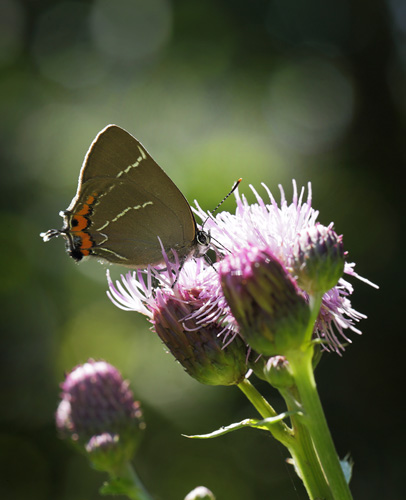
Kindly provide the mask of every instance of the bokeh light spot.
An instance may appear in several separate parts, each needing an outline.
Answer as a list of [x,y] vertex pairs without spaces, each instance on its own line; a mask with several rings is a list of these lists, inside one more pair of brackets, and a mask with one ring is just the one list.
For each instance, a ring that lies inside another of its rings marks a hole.
[[273,137],[285,146],[304,154],[310,154],[330,149],[342,138],[353,118],[355,102],[355,93],[351,79],[335,65],[326,60],[317,58],[312,58],[285,63],[273,73],[269,87],[269,95],[265,101],[264,110]]
[[127,62],[131,62],[152,56],[165,46],[171,32],[172,13],[168,2],[164,0],[151,0],[147,2],[140,0],[120,0],[113,2],[109,0],[97,0],[94,4],[91,16],[91,29],[95,43],[103,53],[115,59]]
[[34,58],[39,69],[44,76],[68,88],[79,88],[96,84],[105,74],[109,67],[102,58],[91,42],[88,25],[89,7],[81,3],[75,2],[63,2],[44,12],[39,19],[34,37],[32,48]]

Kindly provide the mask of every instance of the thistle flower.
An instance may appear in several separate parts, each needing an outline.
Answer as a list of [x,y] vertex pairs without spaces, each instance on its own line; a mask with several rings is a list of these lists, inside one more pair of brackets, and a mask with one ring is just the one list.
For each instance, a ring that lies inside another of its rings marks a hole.
[[121,466],[132,458],[137,447],[141,436],[141,430],[145,428],[139,403],[134,400],[132,393],[127,382],[122,379],[121,375],[117,369],[104,361],[89,360],[86,364],[76,366],[66,377],[61,386],[62,390],[61,399],[56,414],[56,426],[62,438],[67,438],[82,452],[86,454],[96,468],[111,472],[119,470]]
[[[155,331],[168,349],[189,375],[202,383],[210,385],[230,385],[239,383],[247,371],[246,360],[247,349],[243,341],[238,336],[226,344],[223,339],[227,336],[227,329],[213,316],[208,320],[201,322],[199,316],[203,310],[206,315],[205,305],[217,293],[213,289],[216,285],[213,274],[213,269],[201,267],[203,262],[187,261],[179,274],[179,264],[172,265],[168,260],[168,272],[163,274],[149,270],[146,274],[140,271],[127,275],[127,279],[123,280],[126,290],[117,282],[117,289],[109,279],[110,290],[109,295],[112,301],[121,308],[141,310],[149,317]],[[152,286],[152,276],[156,277],[160,286],[156,288]]]
[[310,309],[303,294],[285,268],[268,249],[262,250],[256,247],[250,247],[241,250],[224,258],[220,266],[220,278],[223,292],[231,311],[239,326],[239,332],[251,347],[261,354],[268,355],[282,354],[291,349],[298,349],[303,342],[310,318]]
[[[241,318],[236,312],[238,308],[229,304],[221,286],[218,261],[209,265],[204,259],[190,260],[180,266],[175,257],[174,265],[167,258],[165,270],[150,268],[145,271],[132,272],[122,277],[122,282],[113,283],[108,275],[109,287],[108,294],[113,303],[124,310],[141,312],[146,315],[154,326],[159,324],[158,318],[169,316],[172,320],[168,323],[175,339],[179,334],[179,330],[199,332],[213,330],[223,348],[233,342],[240,343],[241,332],[249,329],[241,326]],[[270,200],[267,204],[251,186],[257,202],[250,205],[245,197],[235,192],[237,207],[235,213],[221,212],[215,217],[205,212],[196,204],[195,214],[205,223],[205,230],[211,233],[212,241],[219,242],[216,250],[219,260],[240,255],[240,264],[254,269],[260,262],[249,262],[250,255],[257,259],[261,255],[272,256],[272,262],[277,262],[282,269],[292,297],[300,304],[308,296],[298,282],[298,270],[305,268],[298,261],[297,247],[301,234],[313,235],[317,224],[318,212],[311,207],[311,186],[309,182],[307,198],[304,202],[304,188],[298,193],[296,184],[293,180],[293,201],[289,203],[281,186],[281,201],[279,205],[267,187],[263,186]],[[353,291],[352,285],[340,276],[339,265],[333,273],[338,282],[324,293],[320,312],[314,328],[314,336],[322,340],[325,348],[339,353],[344,350],[343,341],[350,342],[344,331],[349,330],[360,333],[354,325],[365,316],[352,308],[349,298]],[[343,273],[372,284],[355,273],[353,264],[344,262]],[[287,324],[293,321],[304,322],[305,306],[297,319],[286,319]],[[239,272],[243,273],[245,268],[234,268],[230,282]],[[194,345],[196,340],[191,337],[189,341]],[[336,243],[341,246],[341,236]],[[223,282],[228,279],[222,273]],[[263,305],[264,299],[258,298]],[[322,275],[325,282],[325,270]]]
[[[305,188],[301,188],[298,194],[296,182],[293,181],[293,197],[292,202],[288,202],[283,189],[279,186],[281,198],[279,205],[266,185],[262,184],[269,198],[270,202],[266,203],[252,186],[250,187],[256,197],[257,203],[249,204],[244,195],[240,197],[237,190],[235,194],[237,206],[235,214],[224,212],[219,213],[215,218],[209,218],[204,228],[211,233],[212,240],[221,242],[223,255],[236,254],[239,250],[250,247],[255,247],[269,250],[292,275],[296,279],[296,256],[294,251],[301,233],[312,230],[318,224],[317,219],[320,213],[311,207],[312,199],[311,184],[308,182],[308,193],[306,201],[304,201]],[[358,334],[362,333],[355,326],[360,320],[367,317],[352,308],[349,297],[353,292],[353,286],[341,276],[336,285],[324,293],[320,312],[314,327],[314,336],[320,339],[323,343],[324,349],[339,353],[344,350],[343,342],[351,342],[344,330],[350,330]],[[372,286],[378,288],[374,284],[358,275],[354,270],[355,263],[345,262],[343,273],[356,278]],[[207,220],[207,214],[197,205],[195,212],[202,220]]]

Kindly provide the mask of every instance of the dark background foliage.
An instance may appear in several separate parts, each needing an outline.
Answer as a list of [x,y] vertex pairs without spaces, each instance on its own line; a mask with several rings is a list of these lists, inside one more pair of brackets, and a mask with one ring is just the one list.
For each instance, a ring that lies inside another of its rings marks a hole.
[[[260,432],[244,430],[213,441],[195,442],[180,435],[201,433],[256,414],[236,388],[205,387],[190,379],[163,349],[144,318],[118,310],[106,299],[105,269],[97,263],[77,265],[65,255],[61,241],[43,244],[38,233],[61,224],[58,212],[67,207],[75,191],[78,172],[86,151],[97,132],[109,123],[117,123],[138,137],[188,197],[208,209],[214,207],[240,175],[244,180],[241,189],[252,200],[249,183],[263,193],[260,183],[265,182],[277,197],[280,182],[290,198],[292,177],[301,185],[312,182],[314,203],[324,224],[333,220],[359,273],[380,285],[379,292],[354,279],[353,307],[369,316],[343,357],[324,355],[317,372],[319,390],[340,456],[350,453],[355,463],[352,490],[356,499],[399,499],[405,494],[401,406],[404,348],[399,309],[403,303],[403,266],[400,259],[403,213],[406,93],[406,12],[402,0],[299,1],[295,0],[250,1],[124,0],[66,1],[2,0],[0,8],[1,211],[2,293],[0,476],[0,497],[5,499],[62,500],[99,498],[97,491],[103,478],[56,437],[53,418],[63,372],[91,357],[105,359],[119,367],[143,405],[148,427],[136,463],[140,476],[157,499],[178,500],[200,483],[214,490],[218,500],[305,499],[306,493],[285,460],[285,449]],[[276,393],[267,392],[274,406],[283,409]],[[232,199],[223,208],[233,210]]]

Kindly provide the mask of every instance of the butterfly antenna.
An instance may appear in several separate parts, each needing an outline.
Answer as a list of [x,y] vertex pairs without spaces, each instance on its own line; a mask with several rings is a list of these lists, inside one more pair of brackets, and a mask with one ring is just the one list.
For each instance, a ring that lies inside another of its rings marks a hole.
[[220,202],[210,213],[210,214],[206,219],[202,225],[202,229],[203,228],[208,219],[213,216],[213,215],[227,199],[237,188],[241,182],[243,178],[239,178],[234,185],[230,191]]
[[239,178],[234,185],[230,191],[211,212],[211,214],[214,214],[219,208],[226,200],[237,188],[241,182],[243,178]]

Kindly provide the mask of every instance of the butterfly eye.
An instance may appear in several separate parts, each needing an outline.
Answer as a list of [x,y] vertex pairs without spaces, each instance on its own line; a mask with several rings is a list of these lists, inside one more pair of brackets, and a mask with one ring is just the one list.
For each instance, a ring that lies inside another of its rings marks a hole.
[[210,234],[203,231],[197,231],[196,238],[197,243],[200,245],[205,246],[209,246],[211,240],[210,235]]

